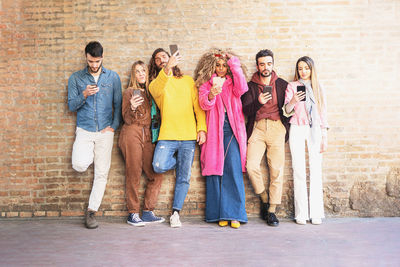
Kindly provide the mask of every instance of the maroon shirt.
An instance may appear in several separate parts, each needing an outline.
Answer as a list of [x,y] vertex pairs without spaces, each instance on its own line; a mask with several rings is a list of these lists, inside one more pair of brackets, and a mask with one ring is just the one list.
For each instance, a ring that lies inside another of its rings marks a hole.
[[[269,85],[273,87],[271,93],[273,98],[266,103],[257,111],[255,120],[258,121],[264,119],[270,119],[275,121],[280,120],[280,116],[279,111],[277,95],[276,91],[275,82],[276,81],[278,77],[274,71],[272,71]],[[252,78],[253,82],[257,83],[260,94],[261,93],[263,89],[264,85],[261,80],[258,73],[255,73]]]

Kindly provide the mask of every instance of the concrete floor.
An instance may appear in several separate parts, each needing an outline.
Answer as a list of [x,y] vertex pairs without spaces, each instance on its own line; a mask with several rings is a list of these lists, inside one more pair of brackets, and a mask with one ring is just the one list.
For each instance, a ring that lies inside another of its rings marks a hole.
[[18,220],[4,219],[0,220],[0,266],[192,266],[308,266],[312,267],[323,266],[400,266],[400,218],[354,218],[328,219],[318,226],[309,224],[302,226],[288,220],[281,222],[280,226],[275,228],[267,226],[261,219],[253,218],[239,229],[233,229],[229,227],[222,228],[215,224],[204,223],[201,218],[182,218],[183,228],[173,229],[166,223],[138,228],[126,224],[122,219],[101,220],[99,229],[89,230],[83,227],[83,218],[71,218],[69,219],[40,219]]

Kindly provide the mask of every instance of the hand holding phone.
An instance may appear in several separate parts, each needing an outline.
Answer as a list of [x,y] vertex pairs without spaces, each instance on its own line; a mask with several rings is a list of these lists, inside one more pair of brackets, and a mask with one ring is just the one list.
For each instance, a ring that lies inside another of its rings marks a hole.
[[[175,54],[178,50],[178,46],[176,44],[173,44],[169,45],[169,47],[171,56]],[[179,54],[180,53],[176,54],[179,55]]]
[[226,79],[224,78],[219,77],[215,76],[217,77],[213,77],[212,82],[212,86],[208,95],[208,99],[211,101],[213,99],[222,92],[222,88],[223,84],[224,83]]
[[264,94],[268,92],[268,93],[272,95],[272,86],[264,86],[263,88],[263,92]]
[[212,78],[214,79],[213,80],[212,82],[214,86],[222,88],[223,85],[226,79],[227,78],[223,78],[216,76]]
[[272,86],[266,86],[266,84],[263,88],[262,94],[260,94],[259,98],[259,102],[262,104],[264,104],[271,100],[272,98]]
[[306,87],[303,85],[298,85],[297,88],[297,94],[300,100],[301,101],[305,101],[306,95]]
[[263,105],[265,104],[272,99],[272,86],[264,86],[263,89],[258,98],[259,103]]
[[[171,55],[164,69],[165,73],[169,75],[172,69],[173,68],[179,64],[182,60],[182,58],[178,50],[178,46],[175,44],[169,46]],[[176,55],[173,54],[177,53],[176,54]]]
[[140,89],[134,89],[132,95],[134,96],[138,95],[139,96],[143,95],[142,94]]
[[91,84],[93,85],[87,85],[85,90],[82,92],[85,98],[87,98],[89,96],[96,94],[99,90],[99,89],[96,84]]
[[144,102],[144,98],[142,97],[142,93],[140,89],[134,89],[132,93],[132,96],[130,101],[131,105],[131,109],[134,110]]

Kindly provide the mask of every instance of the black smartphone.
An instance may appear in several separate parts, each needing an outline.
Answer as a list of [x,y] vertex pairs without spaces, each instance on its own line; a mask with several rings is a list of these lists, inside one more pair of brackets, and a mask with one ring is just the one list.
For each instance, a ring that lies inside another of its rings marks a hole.
[[[297,92],[304,92],[305,94],[306,90],[306,87],[303,85],[298,85],[297,88]],[[305,98],[302,100],[300,101],[305,101]]]
[[267,93],[267,92],[272,95],[272,86],[264,86],[263,89],[263,93]]
[[178,51],[178,46],[176,44],[172,44],[170,45],[169,45],[171,56],[177,51]]

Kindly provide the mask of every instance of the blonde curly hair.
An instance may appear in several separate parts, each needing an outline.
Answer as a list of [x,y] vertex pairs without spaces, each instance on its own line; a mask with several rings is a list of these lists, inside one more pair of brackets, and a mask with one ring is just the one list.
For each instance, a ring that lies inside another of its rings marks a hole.
[[[196,86],[199,87],[203,84],[211,79],[211,77],[215,72],[217,61],[220,59],[227,61],[226,53],[234,56],[239,58],[239,56],[228,48],[228,49],[211,48],[205,53],[201,57],[198,62],[194,72],[194,78]],[[247,69],[242,63],[241,65],[242,70],[247,80]],[[233,77],[230,69],[228,65],[227,75],[231,76],[233,83]]]

